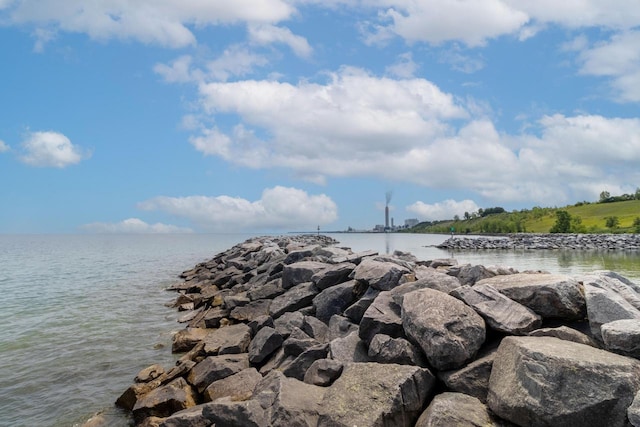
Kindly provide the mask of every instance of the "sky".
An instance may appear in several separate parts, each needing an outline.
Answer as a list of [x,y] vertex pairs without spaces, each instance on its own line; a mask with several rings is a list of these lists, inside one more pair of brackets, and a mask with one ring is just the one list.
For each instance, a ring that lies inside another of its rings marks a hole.
[[581,201],[597,201],[602,190],[614,195],[635,192],[640,183],[640,2],[633,0],[304,0],[0,0],[0,233],[107,233],[258,232],[365,229],[384,223],[385,194],[391,193],[390,212],[397,226],[407,219],[438,220],[497,206],[510,210],[569,205]]

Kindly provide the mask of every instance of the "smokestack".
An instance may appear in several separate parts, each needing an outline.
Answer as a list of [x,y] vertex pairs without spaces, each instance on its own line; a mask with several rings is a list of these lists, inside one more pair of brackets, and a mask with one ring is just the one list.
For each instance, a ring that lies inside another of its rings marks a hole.
[[389,207],[387,204],[385,207],[385,229],[388,229],[389,227]]

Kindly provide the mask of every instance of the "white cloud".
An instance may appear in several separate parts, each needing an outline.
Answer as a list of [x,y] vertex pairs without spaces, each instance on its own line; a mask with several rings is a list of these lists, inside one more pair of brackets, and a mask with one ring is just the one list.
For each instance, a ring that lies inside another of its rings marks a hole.
[[253,202],[242,198],[236,198],[224,195],[215,197],[199,196],[177,197],[169,197],[161,196],[140,203],[139,208],[147,210],[159,210],[188,220],[205,230],[216,231],[285,229],[292,230],[304,228],[315,229],[316,226],[331,223],[337,219],[337,206],[329,197],[323,194],[319,195],[310,195],[299,189],[277,186],[263,191],[261,199]]
[[193,60],[190,55],[183,55],[172,61],[169,65],[160,63],[156,64],[153,68],[154,72],[162,76],[165,81],[169,83],[187,83],[200,80],[199,78],[192,70],[192,64]]
[[10,148],[4,141],[0,140],[0,153],[2,153],[10,150]]
[[609,41],[590,48],[584,48],[580,54],[581,68],[580,73],[587,75],[612,77],[611,85],[614,97],[618,100],[624,102],[640,102],[640,31],[631,31],[614,35]]
[[72,144],[70,140],[64,135],[60,133],[51,131],[44,132],[30,132],[22,143],[21,148],[23,153],[19,158],[25,163],[33,166],[44,167],[52,167],[63,168],[78,163],[90,155],[77,146]]
[[194,232],[190,228],[185,228],[159,223],[149,224],[137,218],[130,218],[117,223],[104,223],[100,222],[92,223],[81,226],[82,230],[93,233],[97,233],[118,234],[122,233],[131,234],[158,234],[181,233],[190,233]]
[[152,43],[170,47],[182,47],[196,43],[196,38],[189,27],[201,28],[210,25],[241,23],[275,23],[288,19],[296,11],[286,0],[211,0],[207,1],[199,0],[132,0],[87,2],[83,0],[19,0],[5,5],[8,18],[15,24],[34,24],[39,28],[88,34],[92,39],[105,40],[114,38],[123,39],[132,39],[145,43]]
[[249,25],[249,35],[252,42],[261,45],[269,45],[275,43],[282,43],[289,46],[297,56],[305,58],[310,57],[313,51],[311,47],[305,38],[294,34],[287,28],[279,27],[267,24],[254,25]]
[[485,64],[483,59],[479,56],[473,56],[462,53],[459,47],[456,46],[443,52],[440,58],[440,61],[450,65],[453,70],[459,71],[468,74],[474,73],[484,68]]
[[415,74],[419,67],[413,60],[412,54],[411,52],[407,52],[398,56],[396,63],[386,67],[386,73],[399,78],[406,79],[413,78]]
[[487,40],[506,34],[516,33],[530,18],[516,6],[511,6],[500,0],[478,0],[472,1],[442,0],[369,0],[366,4],[387,8],[385,12],[381,12],[383,23],[377,27],[374,33],[381,33],[381,38],[386,38],[390,34],[395,34],[411,42],[417,41],[438,44],[448,41],[460,41],[469,46],[483,46]]
[[420,219],[427,220],[437,220],[450,219],[457,215],[462,218],[465,212],[472,213],[478,211],[479,207],[474,201],[470,200],[455,201],[455,200],[450,199],[433,204],[428,204],[418,201],[406,208],[407,210],[417,215]]

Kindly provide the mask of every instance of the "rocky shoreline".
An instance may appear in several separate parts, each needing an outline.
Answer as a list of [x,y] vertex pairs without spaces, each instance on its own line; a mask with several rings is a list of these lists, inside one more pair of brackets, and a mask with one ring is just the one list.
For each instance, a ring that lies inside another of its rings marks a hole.
[[173,367],[152,365],[137,374],[132,385],[117,399],[116,405],[131,412],[138,427],[262,426],[574,426],[640,426],[640,286],[610,271],[598,271],[578,277],[477,265],[459,265],[452,259],[422,261],[405,252],[383,255],[372,252],[355,253],[325,236],[260,237],[243,242],[181,274],[182,281],[169,289],[178,293],[174,306],[183,313],[179,321],[187,326],[173,337],[173,352],[183,354]]
[[640,234],[546,234],[520,233],[518,234],[510,234],[503,237],[463,237],[455,236],[448,239],[437,247],[442,249],[453,250],[532,250],[553,250],[557,249],[580,250],[624,250],[633,251],[640,250]]

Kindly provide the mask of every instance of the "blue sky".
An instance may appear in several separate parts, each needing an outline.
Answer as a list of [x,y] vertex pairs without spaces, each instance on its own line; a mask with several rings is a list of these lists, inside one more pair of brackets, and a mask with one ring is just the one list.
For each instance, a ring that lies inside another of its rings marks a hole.
[[424,220],[444,219],[496,205],[509,210],[597,200],[601,191],[632,194],[640,185],[640,4],[635,0],[411,0],[101,0],[0,0],[0,233],[149,232],[201,232],[266,231],[367,229],[384,222],[385,193],[392,190],[391,215],[399,225],[409,218]]

